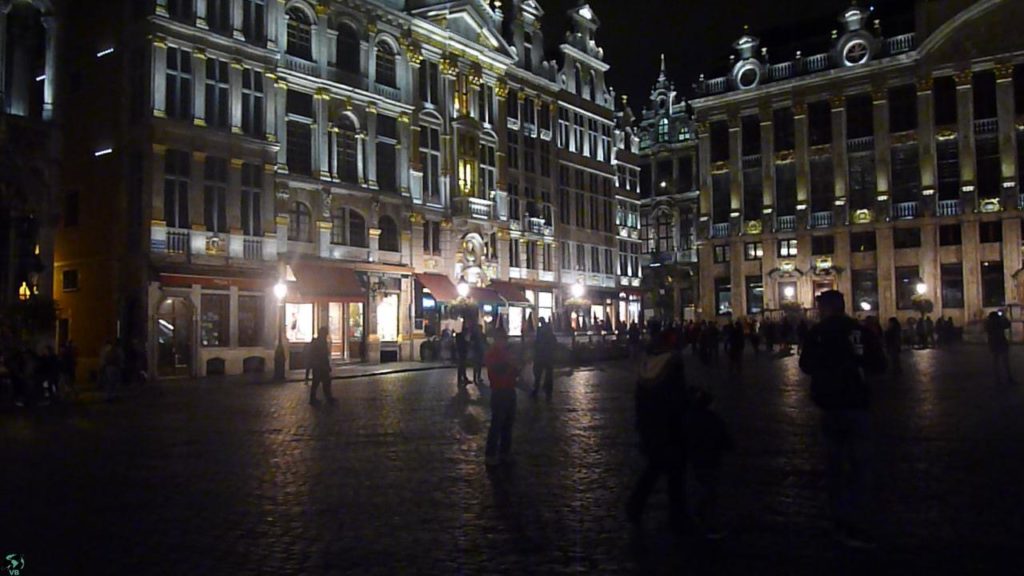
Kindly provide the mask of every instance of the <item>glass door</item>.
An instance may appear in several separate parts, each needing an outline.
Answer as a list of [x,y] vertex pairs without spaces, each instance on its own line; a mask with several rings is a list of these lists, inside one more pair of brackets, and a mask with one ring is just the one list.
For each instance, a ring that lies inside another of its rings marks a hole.
[[364,304],[360,302],[352,302],[347,305],[346,332],[346,340],[347,344],[346,353],[346,358],[350,360],[364,360],[364,329],[365,325],[364,308]]
[[328,316],[329,336],[331,343],[331,354],[332,358],[341,359],[346,359],[347,357],[345,348],[347,340],[344,333],[345,324],[344,319],[345,304],[340,302],[330,302],[328,306]]

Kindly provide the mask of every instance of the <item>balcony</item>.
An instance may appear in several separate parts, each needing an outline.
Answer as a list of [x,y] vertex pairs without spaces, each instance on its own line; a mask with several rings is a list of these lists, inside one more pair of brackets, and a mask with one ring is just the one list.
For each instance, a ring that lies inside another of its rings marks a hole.
[[796,227],[796,219],[795,215],[780,216],[777,217],[776,223],[777,231],[782,232],[787,232],[794,231]]
[[819,72],[828,69],[830,66],[830,55],[827,53],[823,53],[807,57],[804,61],[804,69],[809,73]]
[[166,232],[166,238],[165,251],[169,254],[187,254],[189,251],[190,235],[190,231],[185,229],[168,229]]
[[289,70],[302,74],[310,76],[318,76],[318,65],[314,62],[310,61],[290,55],[285,55],[285,67]]
[[724,93],[727,88],[727,77],[720,77],[705,81],[704,88],[705,94],[715,94]]
[[534,234],[550,236],[553,235],[553,231],[552,226],[546,224],[544,219],[531,217],[527,219],[527,231]]
[[381,97],[397,102],[401,102],[401,91],[397,88],[375,83],[374,86],[374,92]]
[[962,207],[960,199],[950,199],[948,200],[939,200],[937,204],[937,216],[956,216],[962,214]]
[[832,226],[833,221],[832,212],[830,211],[822,211],[818,212],[812,212],[810,216],[810,228],[827,228]]
[[913,219],[919,217],[919,202],[915,201],[908,202],[904,202],[894,203],[892,207],[892,214],[895,219]]
[[769,65],[768,72],[768,79],[772,81],[793,77],[794,65],[792,61]]
[[493,205],[491,201],[473,197],[461,197],[453,199],[453,211],[456,215],[463,216],[467,216],[476,219],[488,220],[492,219]]
[[848,139],[847,144],[847,151],[851,154],[855,153],[872,152],[874,151],[874,145],[873,136],[869,136],[865,137]]
[[725,238],[729,236],[730,227],[729,223],[716,223],[711,225],[711,238]]
[[886,39],[886,46],[887,52],[891,55],[899,54],[911,51],[915,48],[915,33],[909,33]]
[[263,239],[252,237],[243,237],[243,257],[245,260],[256,261],[263,261]]
[[988,118],[986,119],[978,119],[974,121],[974,130],[975,134],[994,134],[998,132],[998,118]]

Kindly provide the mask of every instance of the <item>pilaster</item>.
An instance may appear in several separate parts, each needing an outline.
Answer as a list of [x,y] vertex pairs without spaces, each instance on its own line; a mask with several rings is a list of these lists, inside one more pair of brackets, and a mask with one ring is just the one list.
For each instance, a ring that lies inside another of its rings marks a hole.
[[832,209],[835,225],[845,225],[848,220],[848,185],[849,179],[847,145],[847,115],[845,106],[846,102],[844,96],[834,96],[829,99],[831,114],[831,123],[833,168],[835,201]]
[[1021,222],[1020,218],[1009,218],[1002,221],[1003,232],[1002,253],[1004,280],[1005,299],[1007,303],[1014,302],[1020,303],[1020,298],[1017,280],[1014,278],[1014,274],[1022,268],[1022,250],[1018,247],[1022,246]]
[[697,124],[698,140],[698,157],[700,164],[699,172],[700,202],[700,213],[701,219],[710,218],[712,211],[712,201],[713,191],[711,173],[711,167],[710,154],[711,150],[710,135],[710,127],[708,122],[704,121]]
[[793,106],[794,134],[794,157],[796,176],[796,205],[797,229],[803,229],[807,227],[810,198],[809,151],[809,123],[807,105],[803,102],[796,102]]
[[243,160],[238,158],[231,158],[229,163],[227,195],[226,202],[227,221],[228,229],[234,234],[241,235],[242,222],[241,211],[241,173]]
[[[760,119],[761,149],[761,171],[763,198],[763,208],[761,218],[763,231],[773,231],[774,210],[777,205],[775,197],[774,174],[774,131],[771,108],[766,106],[759,109]],[[753,218],[753,215],[748,215],[748,218]],[[767,297],[765,303],[767,307]]]
[[742,131],[740,119],[738,113],[732,112],[728,118],[729,150],[730,194],[730,213],[731,235],[737,235],[742,233],[745,216],[743,212],[743,180],[742,147]]
[[[982,320],[980,312],[982,308],[981,279],[981,268],[979,232],[979,220],[968,220],[962,223],[962,253],[964,288],[964,311],[968,314],[964,321]],[[979,315],[973,318],[968,315],[973,312]],[[1008,239],[1004,236],[1004,246]],[[1004,263],[1004,272],[1006,267]]]
[[[935,203],[937,191],[937,167],[936,158],[933,83],[932,79],[928,77],[917,81],[917,107],[918,115],[917,130],[919,150],[919,163],[921,174],[921,182],[923,213],[927,216],[933,216],[935,212]],[[928,285],[933,285],[927,280]]]
[[153,219],[167,220],[164,203],[164,185],[166,154],[167,146],[159,144],[153,144],[150,164],[151,172],[151,213]]
[[[972,74],[970,70],[964,70],[954,75],[957,91],[958,149],[961,181],[962,209],[964,214],[971,214],[977,209],[976,170]],[[967,288],[965,282],[965,306],[967,310],[978,309],[980,305],[980,294],[974,306],[967,302]],[[969,270],[965,265],[965,281]]]
[[197,151],[193,151],[191,156],[190,171],[189,202],[189,220],[193,228],[198,225],[202,227],[205,222],[203,189],[204,187],[204,171],[205,167],[206,153]]
[[45,74],[42,115],[44,120],[54,119],[58,77],[57,62],[58,40],[60,33],[60,25],[58,19],[51,15],[45,15],[41,20],[46,32]]
[[[151,50],[152,56],[151,101],[153,116],[162,118],[166,117],[166,72],[167,46],[164,36],[151,36]],[[4,72],[0,70],[0,76]]]
[[[875,160],[876,201],[875,220],[880,222],[889,220],[891,214],[890,183],[890,149],[889,110],[888,96],[885,88],[878,88],[872,91],[873,113],[873,125]],[[882,293],[881,282],[880,277],[879,284],[880,295]],[[893,302],[891,311],[895,312],[895,303]],[[887,274],[892,274],[891,264]],[[884,269],[880,264],[880,270]]]
[[378,189],[377,177],[376,154],[377,124],[377,106],[371,105],[367,107],[366,121],[367,123],[367,144],[365,152],[365,161],[367,184],[371,189]]
[[877,281],[879,302],[879,318],[888,318],[896,315],[895,282],[894,255],[893,232],[890,226],[876,228]]
[[[1003,185],[1002,194],[1004,209],[1017,210],[1017,195],[1020,191],[1017,187],[1017,175],[1020,168],[1017,164],[1015,129],[1015,121],[1016,115],[1014,98],[1013,65],[1004,64],[996,67],[995,71],[996,81],[997,110],[1002,181]],[[1014,292],[1006,291],[1008,301]],[[1018,270],[1019,266],[1012,270]]]
[[207,55],[204,49],[197,47],[192,51],[193,85],[193,123],[198,126],[206,126],[205,117],[205,88]]
[[233,134],[242,134],[242,77],[243,67],[242,60],[237,58],[232,60],[229,72],[229,81],[230,107],[229,111],[230,121],[230,129]]
[[330,95],[326,88],[318,88],[314,94],[314,106],[315,122],[313,128],[313,154],[314,164],[313,168],[314,174],[318,174],[321,180],[331,180],[330,164],[330,156],[331,152],[328,139]]
[[274,113],[274,121],[276,136],[278,142],[277,163],[279,172],[288,173],[287,160],[287,121],[286,117],[287,103],[287,95],[288,85],[284,80],[278,79],[274,85],[274,98],[276,102]]

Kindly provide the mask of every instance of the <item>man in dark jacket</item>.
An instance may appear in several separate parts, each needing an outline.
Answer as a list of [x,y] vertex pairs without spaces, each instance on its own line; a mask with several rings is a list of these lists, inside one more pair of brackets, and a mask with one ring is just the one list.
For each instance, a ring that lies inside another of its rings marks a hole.
[[639,436],[641,452],[646,460],[646,465],[632,493],[627,506],[627,514],[631,523],[640,525],[648,497],[662,475],[667,476],[671,523],[675,529],[684,529],[687,525],[687,509],[685,496],[686,454],[685,414],[687,407],[687,393],[682,355],[673,347],[667,333],[658,331],[660,327],[652,326],[652,343],[642,363],[636,391],[636,426]]
[[811,395],[814,402],[822,411],[822,426],[827,448],[827,473],[831,506],[839,539],[849,546],[871,547],[873,543],[868,532],[866,510],[868,497],[869,463],[871,449],[870,430],[870,391],[865,375],[885,372],[886,362],[880,342],[873,332],[866,330],[854,319],[846,315],[844,298],[841,292],[830,290],[820,294],[817,299],[821,321],[807,332],[800,358],[800,368],[812,377]]
[[534,342],[534,365],[533,369],[534,385],[531,396],[536,398],[542,384],[542,379],[547,399],[551,399],[553,392],[553,363],[557,342],[551,328],[542,316]]
[[325,326],[320,328],[317,337],[307,345],[306,354],[306,377],[308,381],[312,372],[312,379],[309,402],[313,404],[317,404],[317,387],[322,385],[326,402],[335,403],[331,390],[330,346],[327,337],[329,328]]

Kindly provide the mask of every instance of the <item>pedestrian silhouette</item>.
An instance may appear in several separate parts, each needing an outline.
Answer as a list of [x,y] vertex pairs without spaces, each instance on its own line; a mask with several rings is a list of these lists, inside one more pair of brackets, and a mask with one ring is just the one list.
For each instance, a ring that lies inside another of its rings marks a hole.
[[992,356],[994,374],[996,383],[1015,384],[1010,368],[1009,359],[1009,343],[1006,332],[1011,326],[1003,311],[993,311],[988,316],[985,323],[985,329],[987,336],[989,348]]
[[317,336],[306,347],[306,369],[305,378],[308,382],[312,375],[312,382],[310,388],[309,403],[314,404],[318,403],[317,394],[318,387],[322,387],[325,399],[329,403],[335,402],[331,389],[330,345],[327,337],[329,329],[326,325],[319,328]]
[[486,442],[485,455],[487,466],[491,467],[510,460],[512,433],[516,410],[516,384],[519,374],[519,367],[514,361],[507,347],[507,336],[503,330],[496,330],[494,343],[487,352],[484,361],[486,365],[491,389],[490,401],[491,411],[491,421]]

